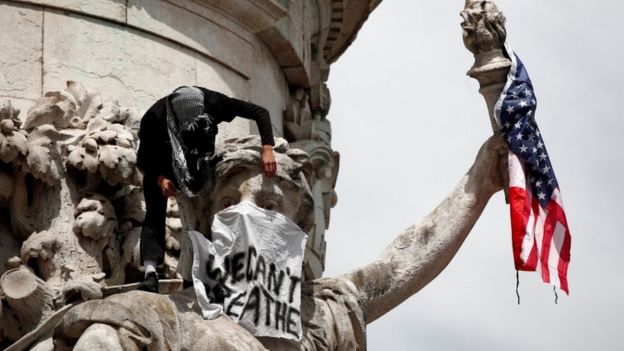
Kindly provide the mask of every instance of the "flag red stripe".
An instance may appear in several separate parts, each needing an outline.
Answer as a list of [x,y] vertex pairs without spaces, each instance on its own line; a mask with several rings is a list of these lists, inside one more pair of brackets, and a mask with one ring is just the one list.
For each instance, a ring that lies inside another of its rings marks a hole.
[[567,272],[570,259],[571,237],[568,227],[566,215],[562,207],[555,201],[550,201],[548,206],[549,220],[554,228],[558,222],[565,228],[565,232],[562,245],[558,252],[554,251],[558,254],[559,258],[557,267],[552,267],[558,274],[562,290],[569,294],[569,291],[567,281]]
[[543,236],[541,244],[540,257],[540,268],[543,281],[547,283],[551,283],[549,264],[549,259],[551,252],[552,241],[556,223],[553,220],[550,210],[550,205],[544,211],[540,211],[540,207],[539,203],[536,199],[534,202],[534,207],[538,213],[543,224]]
[[[533,243],[532,248],[528,257],[525,265],[528,267],[532,267],[531,271],[535,271],[536,270],[538,258],[537,247],[536,239],[534,237],[533,239]],[[529,269],[524,269],[527,270]]]
[[561,255],[561,260],[560,258],[558,268],[560,280],[560,288],[564,291],[569,295],[569,290],[567,278],[567,273],[570,260],[571,242],[571,236],[569,231],[566,227],[566,234],[564,238]]
[[531,271],[535,270],[534,267],[527,266],[525,262],[521,259],[522,247],[531,210],[529,204],[528,195],[525,189],[518,187],[510,187],[509,192],[510,208],[512,232],[512,242],[514,257],[515,268],[518,270],[527,270]]

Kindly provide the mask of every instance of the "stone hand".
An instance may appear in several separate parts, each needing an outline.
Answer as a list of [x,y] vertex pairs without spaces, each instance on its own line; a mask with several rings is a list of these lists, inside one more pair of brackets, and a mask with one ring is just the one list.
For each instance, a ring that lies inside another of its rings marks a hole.
[[277,167],[272,145],[262,145],[261,163],[264,173],[266,177],[271,178],[275,175]]
[[171,180],[166,178],[162,176],[158,176],[157,182],[162,191],[164,197],[172,197],[177,195],[177,192],[173,183]]
[[493,194],[507,187],[509,183],[508,172],[508,147],[501,135],[497,134],[489,138],[482,146],[479,151],[475,161],[469,173],[480,186],[480,188],[489,194]]

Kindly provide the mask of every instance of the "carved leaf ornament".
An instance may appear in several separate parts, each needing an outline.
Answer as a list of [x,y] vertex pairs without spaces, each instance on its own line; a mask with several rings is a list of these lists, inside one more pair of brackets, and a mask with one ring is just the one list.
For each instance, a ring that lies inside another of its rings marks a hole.
[[63,167],[58,161],[65,161],[67,165],[77,170],[93,174],[98,173],[110,185],[137,183],[138,177],[135,169],[136,159],[135,147],[136,143],[135,136],[124,123],[129,121],[131,116],[128,109],[121,108],[116,101],[103,102],[101,95],[95,91],[85,89],[80,83],[69,81],[65,91],[48,92],[29,110],[22,129],[15,113],[8,107],[3,107],[0,127],[2,134],[0,141],[0,158],[5,162],[12,162],[20,153],[26,157],[26,171],[45,183],[53,184],[61,178],[64,172]]
[[[19,118],[20,111],[12,106],[9,100],[0,106],[0,207],[9,210],[8,236],[17,241],[18,247],[14,249],[11,268],[32,272],[43,290],[51,293],[35,297],[36,305],[54,304],[58,309],[78,295],[83,299],[102,298],[101,285],[106,274],[110,274],[108,281],[117,284],[123,283],[127,262],[120,262],[122,256],[133,255],[136,245],[121,245],[127,233],[136,233],[141,224],[144,214],[140,189],[132,186],[139,183],[140,177],[136,167],[136,134],[133,129],[138,125],[138,117],[128,109],[121,107],[117,101],[104,101],[99,92],[86,89],[78,82],[68,81],[65,90],[48,92],[31,107],[23,120]],[[0,335],[10,335],[10,340],[15,341],[26,332],[41,327],[42,317],[22,325],[26,327],[17,331],[4,315],[21,321],[29,315],[26,309],[13,307],[20,306],[22,299],[10,306],[3,304],[0,298]],[[123,246],[128,246],[126,255],[121,252]]]
[[21,122],[18,117],[20,111],[13,108],[9,102],[0,108],[0,160],[7,163],[11,162],[20,154],[25,155],[27,151],[27,139],[23,132],[20,131]]

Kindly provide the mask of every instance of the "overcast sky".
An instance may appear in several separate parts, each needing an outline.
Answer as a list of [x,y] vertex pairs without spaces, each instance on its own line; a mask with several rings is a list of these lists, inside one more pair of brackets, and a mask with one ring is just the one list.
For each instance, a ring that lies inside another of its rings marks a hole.
[[[621,1],[501,0],[496,2],[507,16],[508,42],[527,66],[538,100],[537,118],[560,185],[573,240],[569,277],[571,296],[559,292],[559,303],[555,305],[552,287],[542,283],[538,273],[520,273],[521,306],[516,304],[516,275],[513,265],[508,208],[501,193],[494,196],[466,241],[447,269],[427,287],[368,327],[368,350],[622,350],[624,346],[624,261],[623,205],[623,174],[624,84],[624,30],[620,21],[624,6]],[[345,272],[374,260],[388,243],[405,228],[429,213],[452,189],[472,163],[481,144],[492,134],[487,112],[476,82],[465,75],[474,58],[462,45],[459,13],[465,1],[418,0],[384,0],[365,24],[354,43],[332,68],[329,81],[333,102],[329,117],[333,128],[333,147],[342,154],[337,189],[339,200],[334,210],[327,236],[327,276]]]

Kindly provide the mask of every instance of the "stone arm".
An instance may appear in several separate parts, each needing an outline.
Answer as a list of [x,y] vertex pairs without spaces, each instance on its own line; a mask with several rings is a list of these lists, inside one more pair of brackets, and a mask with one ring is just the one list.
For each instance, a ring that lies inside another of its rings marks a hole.
[[387,247],[376,261],[342,276],[354,283],[360,294],[358,298],[364,310],[366,323],[370,323],[392,309],[428,284],[447,266],[458,250],[481,214],[491,196],[502,188],[503,181],[501,169],[506,167],[506,150],[503,140],[495,135],[483,145],[474,164],[447,198],[430,214],[419,223],[408,228],[402,233]]

